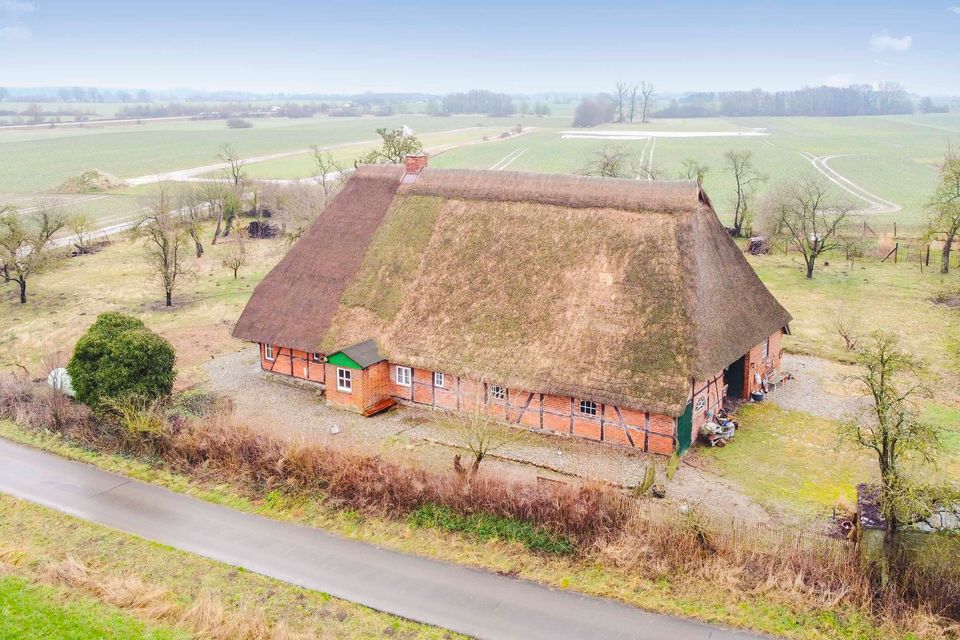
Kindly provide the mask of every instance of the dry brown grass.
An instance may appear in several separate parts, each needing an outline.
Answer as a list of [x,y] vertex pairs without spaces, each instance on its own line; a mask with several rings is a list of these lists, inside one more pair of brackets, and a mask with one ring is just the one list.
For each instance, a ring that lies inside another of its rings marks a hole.
[[173,625],[187,631],[196,638],[203,640],[315,640],[317,635],[292,632],[283,621],[274,624],[251,603],[243,603],[236,609],[228,608],[216,594],[205,590],[199,592],[187,607],[177,605],[175,594],[162,587],[146,583],[135,574],[109,575],[92,568],[70,554],[60,560],[46,563],[36,569],[34,576],[50,584],[85,592],[101,601],[121,609],[141,619]]
[[[292,445],[237,422],[231,412],[221,409],[201,419],[177,419],[166,430],[163,466],[203,481],[231,484],[255,499],[277,490],[303,497],[321,498],[334,508],[350,508],[389,518],[403,517],[424,505],[440,505],[462,515],[485,514],[531,522],[573,541],[580,555],[575,561],[609,567],[650,580],[667,580],[681,588],[708,589],[734,601],[762,599],[787,605],[797,611],[828,611],[842,605],[886,625],[902,629],[908,624],[947,630],[960,619],[960,576],[937,566],[906,566],[895,588],[880,589],[874,577],[863,570],[856,547],[844,541],[783,528],[747,526],[713,520],[696,511],[680,515],[653,502],[633,500],[608,485],[590,484],[579,487],[513,482],[481,473],[472,478],[393,463],[374,456],[316,445]],[[132,581],[91,582],[87,568],[69,558],[47,570],[51,579],[96,591],[99,597],[122,606],[151,611],[164,601],[163,594]],[[180,616],[201,634],[214,634],[216,629],[231,629],[232,637],[267,638],[256,612],[247,612],[234,621],[223,611],[223,604],[199,596],[190,610]],[[87,424],[65,434],[88,445],[122,452],[127,445],[123,439],[110,439],[110,428],[98,430]],[[43,401],[15,386],[16,398],[29,403]],[[11,411],[11,399],[0,392],[0,406]]]

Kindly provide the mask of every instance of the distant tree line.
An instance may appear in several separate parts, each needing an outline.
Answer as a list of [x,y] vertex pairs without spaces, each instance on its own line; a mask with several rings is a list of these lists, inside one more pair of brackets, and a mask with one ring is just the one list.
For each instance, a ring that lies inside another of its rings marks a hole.
[[515,114],[516,108],[513,99],[509,94],[497,93],[485,90],[473,90],[468,92],[454,93],[445,95],[442,101],[443,111],[450,114],[469,113],[481,113],[493,116],[505,116]]
[[[914,106],[905,90],[898,83],[884,82],[875,88],[868,85],[851,85],[847,87],[806,87],[798,90],[771,92],[761,90],[718,92],[699,92],[671,101],[670,106],[656,113],[656,117],[757,116],[844,116],[901,114],[913,113]],[[931,100],[927,108],[933,106]]]

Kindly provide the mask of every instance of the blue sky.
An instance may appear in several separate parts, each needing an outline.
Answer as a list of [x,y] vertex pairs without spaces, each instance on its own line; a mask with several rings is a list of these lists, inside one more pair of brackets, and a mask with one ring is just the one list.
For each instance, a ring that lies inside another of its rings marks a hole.
[[175,88],[340,92],[375,91],[415,91],[438,92],[483,88],[512,92],[609,90],[615,80],[650,80],[662,91],[763,88],[781,89],[818,84],[872,83],[891,79],[920,94],[960,94],[960,0],[899,2],[564,2],[499,2],[440,2],[340,0],[336,2],[177,0],[154,2],[98,0],[0,0],[0,86],[89,86],[160,89]]

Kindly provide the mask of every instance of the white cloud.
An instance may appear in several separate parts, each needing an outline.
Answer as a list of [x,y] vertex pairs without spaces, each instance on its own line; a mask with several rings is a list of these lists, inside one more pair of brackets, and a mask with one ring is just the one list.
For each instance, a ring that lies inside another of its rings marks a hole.
[[21,25],[13,25],[1,28],[0,29],[0,40],[17,41],[23,41],[30,40],[33,34],[31,30],[25,26]]
[[883,30],[878,34],[874,34],[869,40],[870,48],[874,51],[893,51],[902,52],[907,50],[911,47],[912,41],[912,36],[895,37],[890,35],[887,30]]
[[0,0],[0,10],[10,13],[17,14],[30,13],[36,10],[36,5],[32,2],[25,0]]
[[960,15],[960,6],[952,6],[947,9],[951,12]]
[[854,83],[856,79],[855,75],[851,73],[837,73],[826,77],[823,81],[823,85],[834,87],[846,87]]

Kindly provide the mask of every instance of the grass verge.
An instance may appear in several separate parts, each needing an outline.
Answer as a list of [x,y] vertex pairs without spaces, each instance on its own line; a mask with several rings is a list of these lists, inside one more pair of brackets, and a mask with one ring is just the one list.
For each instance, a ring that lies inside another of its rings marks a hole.
[[100,640],[104,638],[115,640],[187,640],[191,635],[175,629],[147,624],[118,609],[88,597],[78,596],[61,589],[34,583],[20,576],[8,575],[0,578],[0,637],[10,640],[38,640],[52,638],[63,640]]
[[293,496],[274,490],[260,499],[250,499],[237,487],[174,474],[122,455],[103,454],[75,445],[52,433],[27,431],[11,423],[0,421],[0,436],[43,449],[240,510],[329,530],[344,536],[401,551],[477,567],[591,595],[616,599],[644,609],[805,640],[839,639],[858,640],[937,638],[940,634],[918,634],[878,623],[850,603],[833,601],[814,604],[802,596],[779,595],[773,590],[741,590],[733,587],[737,580],[723,564],[708,563],[687,574],[653,579],[626,568],[637,554],[644,554],[643,544],[622,548],[602,548],[584,557],[532,553],[519,541],[499,536],[484,539],[462,533],[462,528],[416,528],[409,523],[336,508],[319,499]]
[[568,555],[574,553],[575,547],[571,541],[527,522],[480,513],[464,516],[442,506],[428,504],[419,508],[408,517],[407,522],[414,527],[434,527],[445,531],[462,533],[481,541],[500,540],[508,540],[518,542],[531,551],[561,555]]
[[[390,635],[403,638],[446,639],[460,636],[440,629],[415,623],[215,561],[93,524],[11,497],[0,495],[0,554],[22,578],[55,578],[55,584],[67,583],[74,588],[40,589],[38,607],[44,601],[76,603],[80,610],[102,610],[104,614],[124,612],[89,597],[90,591],[106,598],[112,598],[132,581],[147,585],[135,598],[121,598],[138,603],[132,613],[139,614],[147,610],[160,611],[165,619],[194,621],[189,628],[196,633],[198,612],[204,610],[204,618],[218,617],[218,625],[265,629],[273,633],[278,627],[310,637],[359,639],[378,638]],[[128,637],[185,638],[192,635],[178,632],[165,635],[132,635]],[[60,638],[58,633],[12,637],[37,638]],[[90,637],[124,638],[129,636],[104,632]],[[0,637],[7,638],[3,624],[0,619]],[[78,580],[77,567],[89,567],[89,571],[83,570]],[[0,594],[0,611],[5,610],[4,597]],[[221,636],[197,633],[209,638]],[[81,635],[64,637],[87,638]]]

